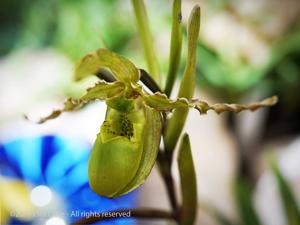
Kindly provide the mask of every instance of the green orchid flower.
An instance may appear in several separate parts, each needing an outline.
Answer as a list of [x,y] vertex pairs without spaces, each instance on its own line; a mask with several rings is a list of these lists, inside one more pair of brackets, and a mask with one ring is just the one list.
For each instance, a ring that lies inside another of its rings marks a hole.
[[71,111],[79,109],[90,101],[99,100],[106,101],[107,109],[105,119],[101,127],[90,156],[88,170],[90,187],[100,195],[111,197],[116,197],[128,193],[142,184],[148,176],[155,162],[158,153],[162,131],[163,120],[162,119],[162,112],[170,112],[174,109],[181,108],[195,108],[201,113],[205,113],[209,110],[213,110],[219,113],[227,111],[239,112],[243,110],[255,110],[263,106],[268,106],[273,104],[277,101],[276,97],[266,99],[261,102],[247,105],[229,104],[215,104],[211,105],[205,102],[194,99],[179,98],[174,100],[169,99],[164,93],[157,92],[153,94],[146,90],[138,82],[142,73],[129,60],[106,49],[100,49],[83,57],[76,67],[74,75],[76,80],[80,80],[92,74],[96,74],[101,70],[110,70],[116,80],[112,82],[99,81],[95,86],[88,89],[85,95],[78,99],[67,99],[62,109],[53,111],[50,115],[40,119],[37,123],[43,123],[48,120],[58,117],[62,112]]
[[[91,187],[97,194],[113,198],[126,194],[144,183],[155,163],[158,154],[161,141],[162,133],[166,118],[164,114],[172,112],[175,108],[176,119],[171,118],[167,132],[167,137],[172,137],[180,134],[182,127],[178,127],[175,123],[184,124],[188,109],[193,108],[204,114],[209,110],[221,113],[226,111],[239,112],[243,110],[255,110],[261,107],[273,105],[278,101],[276,96],[264,100],[260,102],[247,105],[217,103],[212,104],[192,98],[194,90],[196,47],[200,22],[200,9],[198,5],[192,11],[188,28],[188,59],[177,100],[168,98],[174,82],[173,78],[168,77],[167,94],[161,92],[159,87],[144,70],[140,70],[130,61],[124,57],[106,49],[100,49],[88,54],[79,61],[75,68],[74,76],[77,81],[92,75],[102,74],[106,81],[102,80],[95,84],[95,86],[88,89],[85,95],[78,99],[66,99],[63,109],[55,110],[49,115],[40,119],[37,123],[42,123],[50,119],[56,118],[63,112],[78,110],[91,101],[98,100],[105,101],[107,106],[106,116],[95,142],[89,159],[88,168],[89,182]],[[178,0],[174,6],[175,16],[180,14]],[[182,45],[180,40],[178,44],[174,39],[174,46]],[[186,168],[185,163],[181,161],[182,168]],[[140,80],[149,87],[147,88],[141,84]],[[179,32],[173,31],[174,36]],[[176,130],[169,129],[177,126]],[[179,22],[173,25],[178,26]],[[172,61],[177,62],[178,58]]]

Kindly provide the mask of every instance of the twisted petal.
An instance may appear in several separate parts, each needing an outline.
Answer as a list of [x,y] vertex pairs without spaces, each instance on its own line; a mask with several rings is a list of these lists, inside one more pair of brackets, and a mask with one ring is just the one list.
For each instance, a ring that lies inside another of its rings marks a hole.
[[261,102],[257,102],[248,104],[232,104],[222,103],[210,104],[204,101],[199,101],[201,100],[195,99],[189,100],[185,98],[179,98],[175,100],[170,99],[164,94],[158,92],[153,95],[148,95],[144,96],[144,100],[147,105],[160,111],[170,111],[177,108],[194,108],[198,110],[202,114],[206,114],[208,110],[212,110],[219,114],[223,112],[231,111],[237,113],[241,111],[246,110],[254,111],[261,107],[272,106],[278,102],[278,97],[274,96],[263,100]]
[[[81,108],[90,101],[98,99],[99,100],[105,100],[106,98],[110,98],[118,94],[122,93],[125,88],[124,84],[121,82],[107,83],[103,81],[99,82],[93,87],[87,89],[87,93],[85,95],[78,99],[68,98],[64,103],[64,105],[62,109],[53,110],[52,113],[47,116],[43,117],[36,121],[36,123],[40,124],[45,122],[51,119],[57,118],[61,113],[71,111],[77,110]],[[28,118],[25,114],[25,118],[28,119]]]
[[273,96],[269,98],[267,98],[259,102],[252,103],[248,104],[236,104],[218,103],[210,105],[207,103],[203,101],[197,101],[196,99],[195,103],[192,103],[192,104],[196,110],[197,109],[200,113],[201,114],[206,114],[208,110],[212,110],[219,114],[223,112],[229,112],[227,111],[238,113],[242,111],[247,110],[254,111],[262,107],[265,107],[274,105],[278,102],[278,98],[277,96]]

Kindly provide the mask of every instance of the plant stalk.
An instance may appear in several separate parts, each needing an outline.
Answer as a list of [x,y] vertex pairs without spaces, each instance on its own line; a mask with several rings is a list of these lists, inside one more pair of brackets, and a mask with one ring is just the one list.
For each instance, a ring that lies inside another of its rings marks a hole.
[[157,160],[159,164],[159,169],[161,176],[163,179],[167,192],[170,203],[170,205],[174,213],[178,211],[178,206],[174,182],[171,172],[171,166],[170,162],[166,156],[165,151],[159,151],[158,157]]

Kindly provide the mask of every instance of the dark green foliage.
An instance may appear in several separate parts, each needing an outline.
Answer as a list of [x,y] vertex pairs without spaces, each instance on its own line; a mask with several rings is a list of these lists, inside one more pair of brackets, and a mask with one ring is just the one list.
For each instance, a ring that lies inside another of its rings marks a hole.
[[240,220],[242,225],[260,225],[261,223],[255,210],[250,190],[246,183],[242,180],[237,178],[234,182],[233,185],[233,190],[238,212],[239,212]]
[[284,208],[287,224],[288,225],[300,225],[300,212],[299,207],[297,204],[296,199],[290,186],[284,177],[280,170],[278,166],[275,162],[272,162],[272,170],[276,180],[280,194],[281,198],[282,204]]

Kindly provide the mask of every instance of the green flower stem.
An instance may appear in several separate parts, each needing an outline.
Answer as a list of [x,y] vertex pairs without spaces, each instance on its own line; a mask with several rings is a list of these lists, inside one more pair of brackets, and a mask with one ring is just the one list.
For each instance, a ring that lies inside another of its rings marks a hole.
[[233,182],[233,192],[238,211],[239,212],[240,220],[243,221],[242,225],[260,225],[263,223],[261,223],[257,213],[255,207],[253,200],[252,194],[247,183],[242,179],[240,178],[235,178]]
[[159,151],[158,155],[157,160],[159,166],[159,170],[163,179],[165,186],[167,190],[168,197],[173,211],[174,212],[176,213],[178,210],[178,206],[175,188],[174,181],[171,172],[171,168],[169,162],[166,157],[166,156],[163,151]]
[[173,18],[172,29],[171,38],[169,62],[169,66],[166,83],[165,90],[165,94],[169,97],[171,93],[175,80],[177,71],[179,67],[180,61],[181,52],[182,44],[182,26],[181,22],[182,18],[181,11],[181,0],[174,0],[173,5]]
[[154,80],[159,84],[157,85],[161,85],[161,81],[159,65],[154,49],[153,43],[153,39],[151,33],[147,14],[145,6],[143,0],[132,0],[132,3],[134,8],[137,24],[138,31],[140,36],[141,40],[143,46],[146,59],[148,66],[149,73],[153,76]]
[[[194,93],[195,85],[196,61],[196,54],[197,42],[199,34],[200,24],[200,7],[196,5],[192,10],[188,26],[188,52],[187,61],[182,80],[180,86],[178,97],[184,97],[188,99],[192,98]],[[168,122],[168,126],[165,133],[164,138],[165,148],[171,158],[173,153],[171,153],[174,149],[176,145],[180,135],[185,123],[188,113],[188,108],[183,108],[181,109],[176,109],[173,114],[171,118]]]
[[300,223],[300,211],[299,206],[296,200],[297,199],[295,196],[291,187],[284,176],[280,170],[278,165],[275,160],[271,158],[271,163],[270,161],[272,171],[275,178],[280,195],[282,204],[284,209],[286,220],[288,225],[299,225]]

